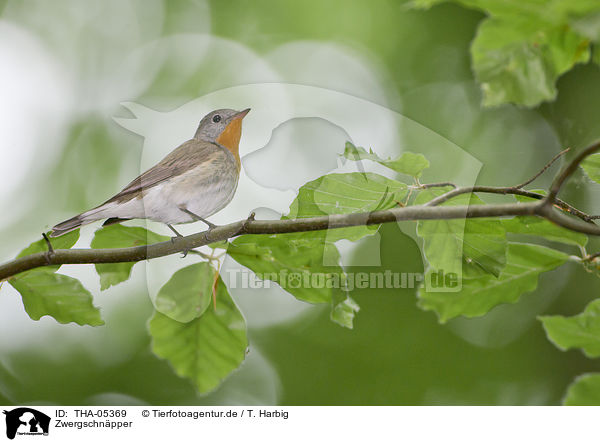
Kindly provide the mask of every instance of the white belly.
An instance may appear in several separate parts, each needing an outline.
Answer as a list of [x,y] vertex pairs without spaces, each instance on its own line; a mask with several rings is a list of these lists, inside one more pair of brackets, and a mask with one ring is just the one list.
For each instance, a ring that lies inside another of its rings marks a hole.
[[167,182],[156,186],[146,192],[143,199],[144,218],[168,224],[178,224],[198,221],[181,209],[184,208],[198,216],[206,219],[226,206],[233,198],[237,185],[237,180],[226,180],[201,186],[186,185],[184,177],[181,181]]
[[193,169],[181,175],[169,178],[164,181],[143,190],[143,197],[126,200],[113,200],[84,214],[87,222],[99,219],[116,218],[134,219],[136,218],[149,219],[167,224],[178,224],[198,221],[185,210],[205,219],[217,212],[227,205],[233,197],[238,183],[239,175],[235,163],[232,161],[219,163],[215,165],[211,162],[206,163],[204,167]]

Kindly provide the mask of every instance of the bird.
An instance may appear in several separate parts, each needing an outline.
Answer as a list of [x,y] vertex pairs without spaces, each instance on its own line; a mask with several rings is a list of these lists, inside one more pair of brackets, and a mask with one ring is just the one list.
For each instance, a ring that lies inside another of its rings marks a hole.
[[239,143],[241,138],[242,120],[249,112],[249,108],[244,110],[220,109],[212,111],[202,118],[193,138],[180,145],[157,164],[136,178],[117,194],[98,206],[53,226],[50,237],[58,237],[93,222],[106,219],[102,226],[114,224],[133,219],[148,219],[166,224],[179,237],[183,236],[171,225],[202,221],[211,229],[217,226],[205,219],[224,208],[232,199],[237,188],[241,167],[239,152]]

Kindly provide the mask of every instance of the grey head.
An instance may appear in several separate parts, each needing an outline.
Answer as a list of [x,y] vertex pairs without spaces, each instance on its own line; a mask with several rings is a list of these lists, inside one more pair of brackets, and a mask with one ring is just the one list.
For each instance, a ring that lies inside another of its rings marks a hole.
[[195,134],[194,137],[199,140],[214,143],[216,140],[230,123],[235,119],[244,117],[251,109],[246,109],[242,111],[238,111],[231,109],[219,109],[209,113],[203,117]]

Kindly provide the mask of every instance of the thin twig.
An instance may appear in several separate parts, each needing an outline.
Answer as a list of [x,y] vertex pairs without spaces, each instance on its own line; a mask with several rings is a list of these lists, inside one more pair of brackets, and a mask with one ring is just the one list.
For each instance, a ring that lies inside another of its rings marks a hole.
[[516,189],[520,189],[534,181],[540,176],[558,159],[565,154],[571,149],[567,148],[555,155],[537,174],[523,183],[516,186],[512,186]]
[[459,187],[455,184],[450,182],[439,182],[438,183],[434,183],[420,184],[419,186],[415,186],[420,189],[425,189],[437,187],[451,187],[455,188]]
[[596,142],[596,143],[583,150],[557,175],[550,188],[547,196],[544,200],[544,205],[550,206],[554,203],[561,188],[565,181],[575,172],[582,161],[588,156],[600,150],[600,142]]
[[46,233],[42,233],[43,239],[44,239],[48,249],[48,251],[50,254],[54,252],[53,246],[52,245]]
[[46,253],[46,260],[49,264],[52,255],[54,254],[54,249],[46,233],[42,233],[43,239],[44,239],[47,246],[48,250]]
[[[473,186],[471,187],[460,187],[447,192],[429,201],[426,205],[431,206],[437,206],[459,195],[467,193],[486,193],[507,195],[508,194],[518,195],[538,200],[544,199],[544,195],[516,188],[510,187],[478,186]],[[591,222],[595,217],[587,214],[560,199],[556,199],[555,204],[557,207],[587,222]]]
[[[450,199],[462,194],[469,193],[479,193],[510,194],[523,196],[541,200],[545,198],[543,195],[521,189],[526,185],[532,182],[540,176],[559,158],[569,151],[570,147],[557,154],[538,172],[532,177],[523,183],[515,186],[507,187],[482,186],[462,187],[458,187],[454,186],[454,189],[429,201],[426,205],[432,206],[436,206]],[[560,199],[554,197],[553,205],[589,223],[594,219],[600,219],[600,216],[591,216]],[[448,183],[434,183],[431,187],[436,187],[442,184],[450,184]]]
[[582,258],[582,261],[591,261],[598,257],[600,257],[600,252],[597,252],[586,256]]
[[[507,194],[512,194],[530,197],[536,199],[543,199],[543,196],[535,193],[522,190],[522,187],[532,182],[544,173],[556,160],[569,151],[569,147],[556,155],[538,172],[532,177],[523,183],[515,186],[507,187],[482,186],[462,187],[458,187],[454,185],[454,189],[429,201],[426,205],[432,206],[436,206],[452,198],[462,194],[478,192],[484,193]],[[559,206],[571,213],[575,214],[588,222],[590,216],[561,201]],[[450,185],[450,183],[435,183],[428,187],[438,187],[444,184]]]

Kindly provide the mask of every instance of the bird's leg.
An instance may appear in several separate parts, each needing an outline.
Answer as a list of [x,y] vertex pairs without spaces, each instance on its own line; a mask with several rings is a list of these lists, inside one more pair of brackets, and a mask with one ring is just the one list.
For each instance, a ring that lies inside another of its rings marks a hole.
[[[171,242],[174,244],[176,240],[184,237],[170,224],[166,224],[169,229],[176,235],[175,237],[171,237]],[[190,250],[188,249],[186,249],[182,251],[182,258],[185,258],[189,252]]]
[[180,206],[180,210],[181,210],[188,214],[197,221],[201,221],[207,225],[209,229],[210,230],[211,230],[217,227],[216,225],[201,217],[188,210],[187,208],[181,207]]
[[173,243],[177,237],[178,238],[184,237],[170,224],[166,224],[169,229],[176,235],[176,237],[172,237],[171,240]]

